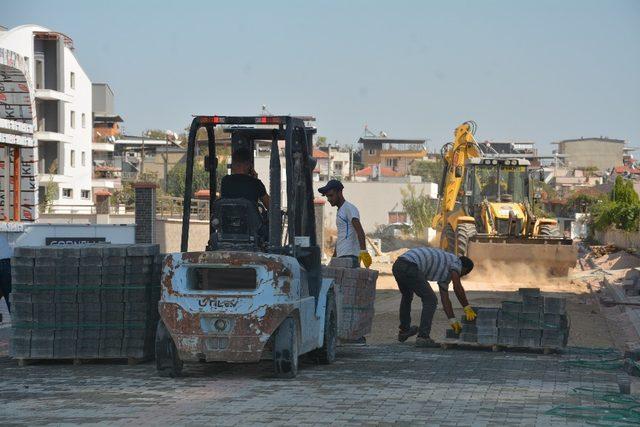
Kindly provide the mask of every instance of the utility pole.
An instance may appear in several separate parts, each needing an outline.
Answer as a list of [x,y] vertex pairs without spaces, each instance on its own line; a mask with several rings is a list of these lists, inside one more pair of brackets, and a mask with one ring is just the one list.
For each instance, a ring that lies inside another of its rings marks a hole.
[[140,172],[139,173],[141,177],[144,173],[144,160],[145,154],[144,137],[144,133],[143,131],[142,141],[141,154]]

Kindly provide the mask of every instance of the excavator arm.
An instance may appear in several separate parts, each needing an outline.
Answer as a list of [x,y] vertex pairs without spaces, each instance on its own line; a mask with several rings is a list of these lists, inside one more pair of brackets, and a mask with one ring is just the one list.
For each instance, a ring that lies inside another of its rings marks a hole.
[[474,133],[477,126],[473,121],[468,121],[457,127],[454,132],[454,142],[444,145],[442,154],[444,165],[443,176],[440,193],[441,201],[438,213],[434,219],[433,228],[440,228],[448,213],[452,212],[456,206],[456,202],[459,198],[459,194],[465,175],[466,163],[467,159],[481,156],[480,150],[474,138]]

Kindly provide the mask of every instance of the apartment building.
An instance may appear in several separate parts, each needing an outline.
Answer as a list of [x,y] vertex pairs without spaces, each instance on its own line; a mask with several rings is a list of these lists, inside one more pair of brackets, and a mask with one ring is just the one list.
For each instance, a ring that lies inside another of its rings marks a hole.
[[62,33],[37,25],[24,25],[0,31],[0,47],[17,53],[25,62],[35,94],[35,110],[36,122],[33,137],[37,144],[38,200],[47,205],[52,213],[79,213],[90,212],[92,208],[92,93],[91,82],[75,57],[72,39]]
[[381,168],[387,168],[400,176],[405,176],[410,174],[411,166],[414,161],[427,157],[426,140],[422,139],[401,139],[389,138],[385,135],[365,135],[358,140],[358,144],[362,144],[362,162],[365,167],[372,167],[377,166]]

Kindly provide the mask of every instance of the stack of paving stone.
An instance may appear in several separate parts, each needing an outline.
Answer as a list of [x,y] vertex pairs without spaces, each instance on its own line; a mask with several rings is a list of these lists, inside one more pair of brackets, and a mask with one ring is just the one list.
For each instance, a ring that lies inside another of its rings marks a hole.
[[334,278],[336,293],[336,305],[339,311],[338,337],[343,340],[353,340],[361,338],[370,333],[373,321],[376,283],[378,275],[376,270],[357,268],[323,267],[323,278]]
[[157,306],[160,294],[160,260],[158,245],[87,245],[68,247],[17,247],[12,262],[12,323],[13,331],[11,353],[15,359],[76,359],[121,358],[144,359],[153,355],[154,338],[158,317]]
[[490,345],[497,344],[507,346],[535,348],[561,348],[566,346],[569,332],[569,327],[566,312],[566,302],[565,298],[542,296],[538,288],[520,288],[519,293],[522,301],[504,301],[500,308],[474,308],[477,314],[475,322],[468,322],[463,315],[462,320],[462,330],[459,337],[451,330],[447,330],[446,338],[458,338],[462,341]]

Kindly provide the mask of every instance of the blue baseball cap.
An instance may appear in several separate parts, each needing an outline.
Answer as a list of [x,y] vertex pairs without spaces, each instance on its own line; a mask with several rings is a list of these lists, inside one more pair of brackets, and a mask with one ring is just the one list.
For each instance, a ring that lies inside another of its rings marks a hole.
[[326,195],[326,193],[330,190],[334,189],[341,190],[345,187],[343,185],[339,180],[333,179],[332,179],[328,181],[326,185],[318,189],[318,190],[322,195]]

